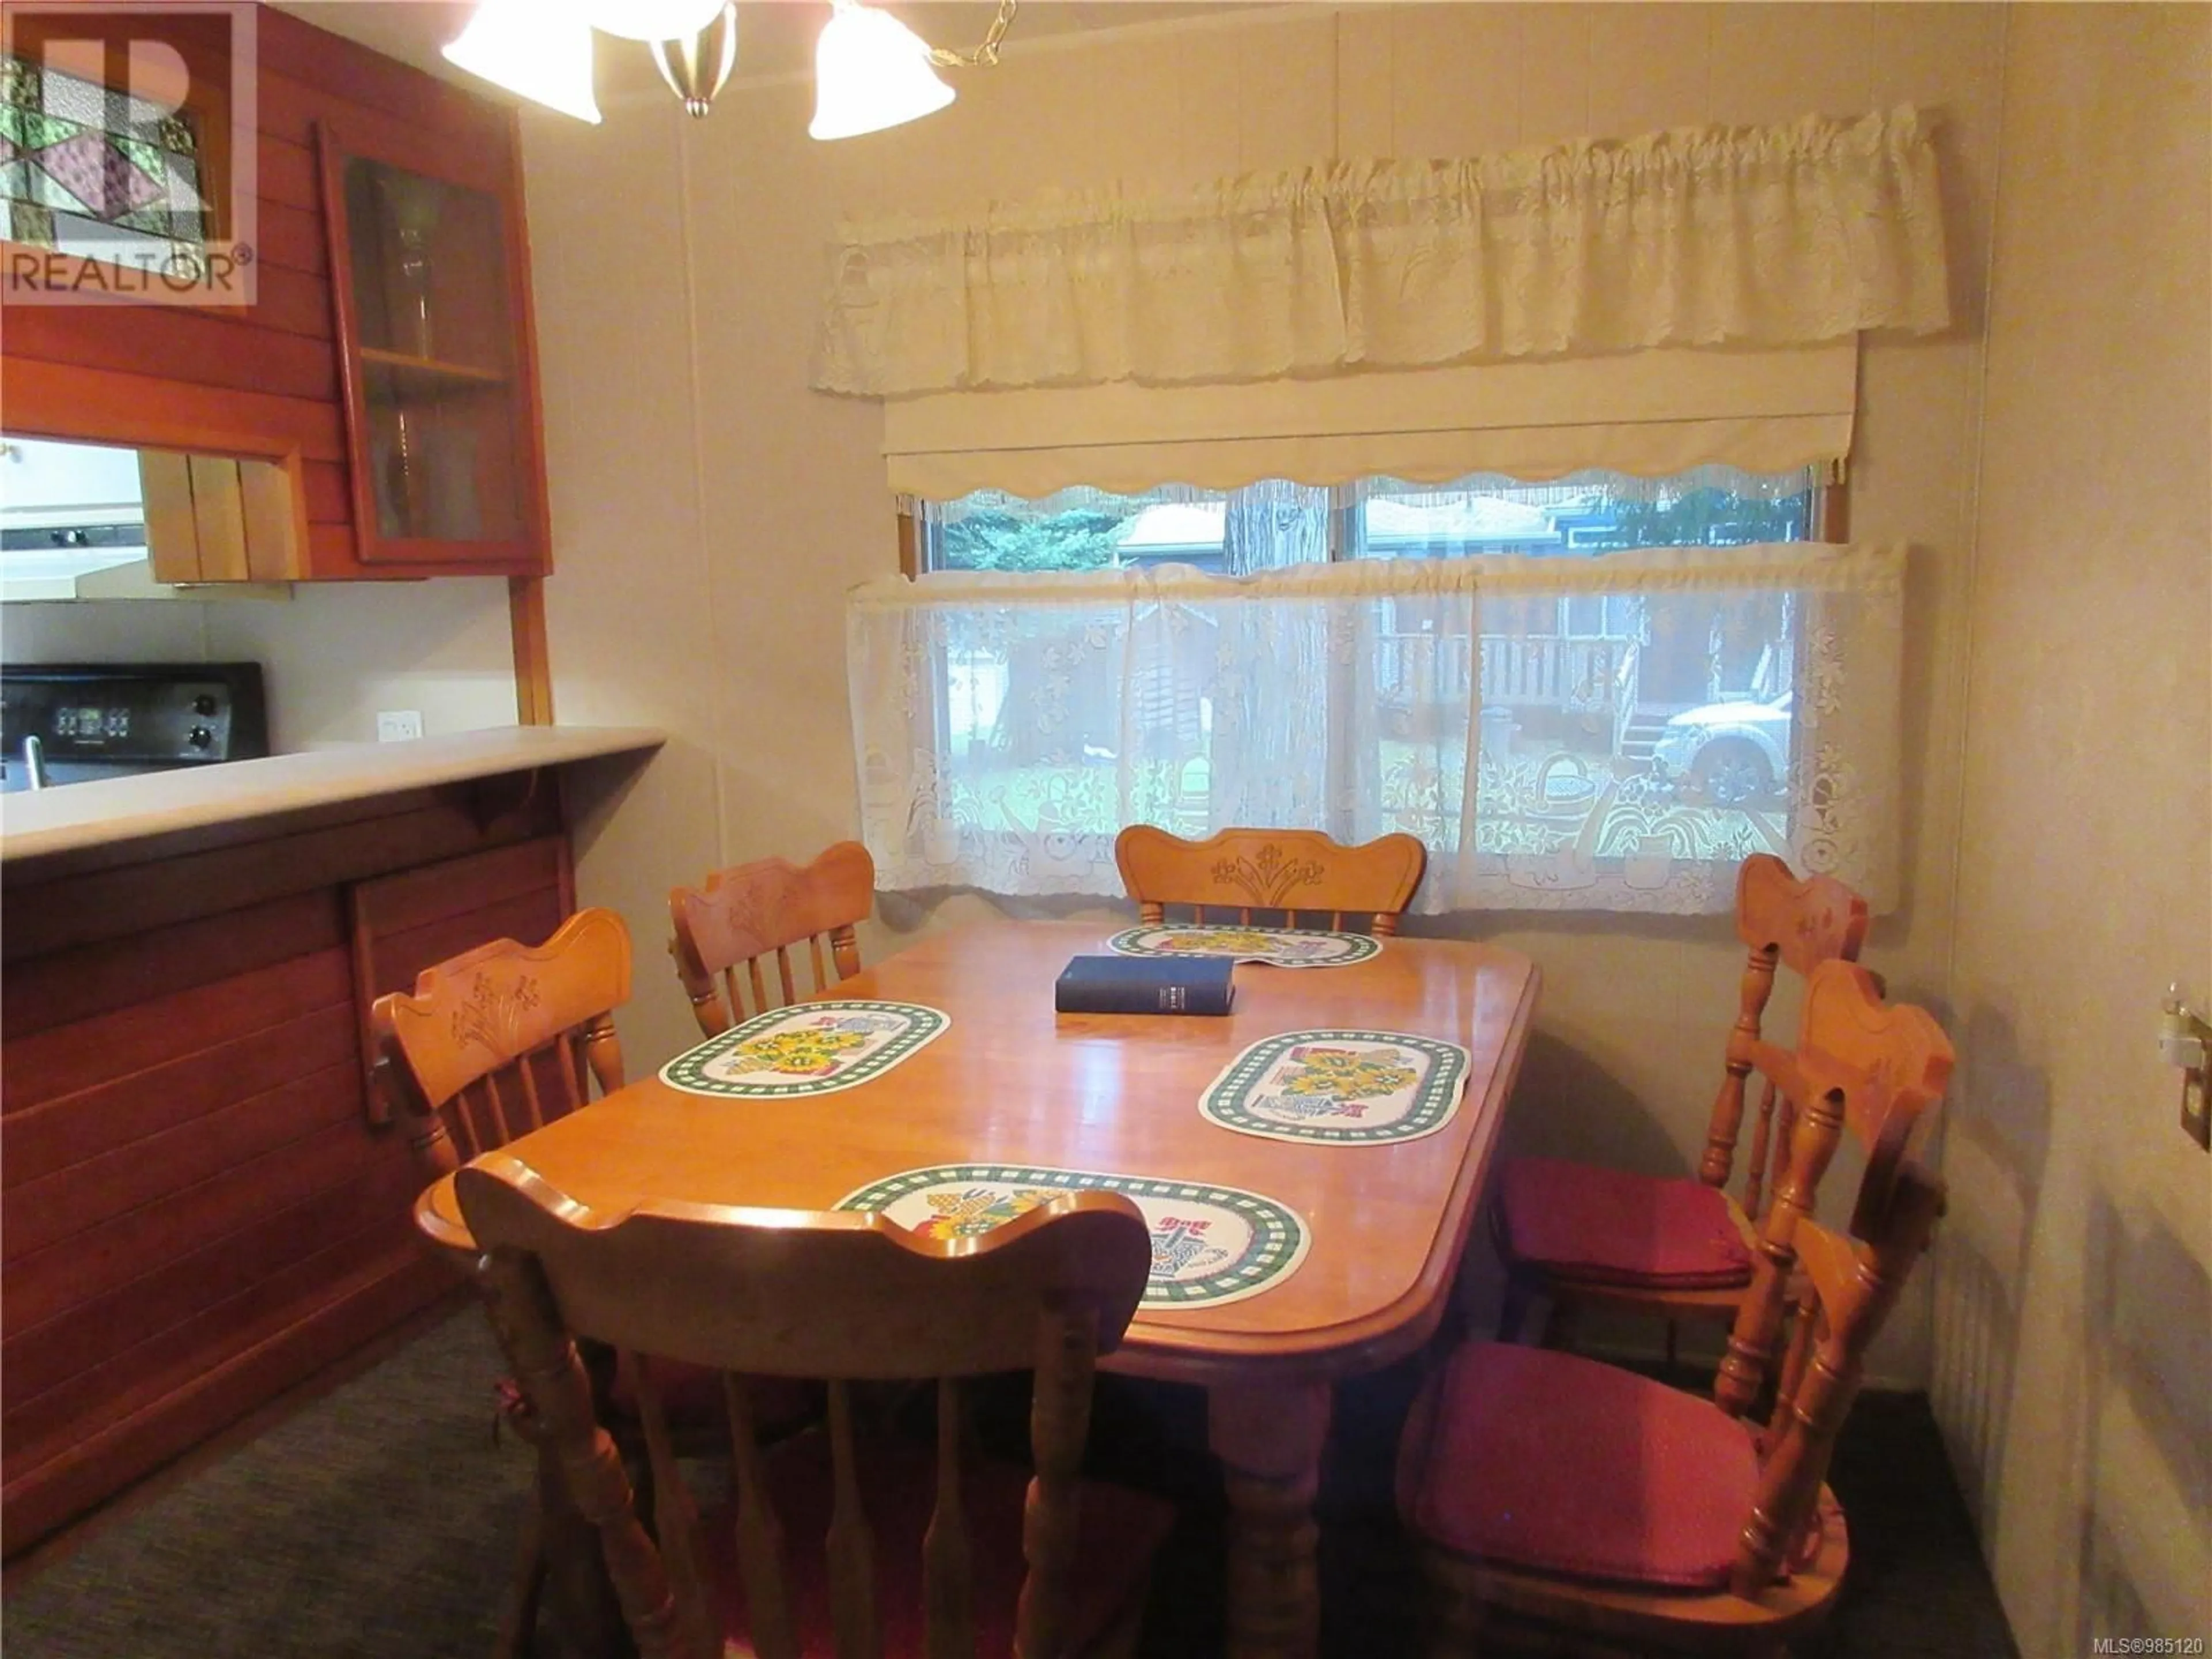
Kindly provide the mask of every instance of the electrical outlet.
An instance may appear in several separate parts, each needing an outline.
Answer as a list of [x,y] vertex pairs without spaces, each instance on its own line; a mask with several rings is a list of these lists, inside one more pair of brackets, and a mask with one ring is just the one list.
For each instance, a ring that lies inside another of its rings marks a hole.
[[2212,1023],[2189,1007],[2181,983],[2170,985],[2161,1009],[2159,1041],[2162,1057],[2182,1072],[2181,1127],[2202,1149],[2212,1153],[2212,1100],[2208,1100],[2208,1072],[2212,1070]]
[[376,735],[378,742],[386,743],[420,738],[424,734],[421,712],[414,710],[380,711],[376,716]]

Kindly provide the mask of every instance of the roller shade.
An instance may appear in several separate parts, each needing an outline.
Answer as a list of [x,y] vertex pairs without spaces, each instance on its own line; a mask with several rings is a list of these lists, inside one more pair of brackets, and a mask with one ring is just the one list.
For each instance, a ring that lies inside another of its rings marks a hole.
[[1668,349],[1627,354],[1246,384],[1155,387],[1122,382],[1077,388],[949,392],[887,401],[884,446],[891,489],[924,500],[951,501],[986,488],[1034,498],[1079,484],[1128,494],[1172,483],[1224,490],[1273,477],[1322,487],[1377,475],[1437,483],[1483,471],[1539,481],[1591,468],[1663,477],[1714,463],[1765,474],[1842,463],[1851,447],[1858,349],[1856,339],[1775,350]]

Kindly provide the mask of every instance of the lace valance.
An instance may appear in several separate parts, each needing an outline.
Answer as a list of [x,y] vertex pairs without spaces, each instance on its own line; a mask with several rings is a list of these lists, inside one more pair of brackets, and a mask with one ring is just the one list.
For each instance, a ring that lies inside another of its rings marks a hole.
[[1452,161],[1349,162],[1154,193],[1115,189],[1050,195],[957,221],[902,217],[845,226],[830,252],[829,292],[813,384],[821,390],[881,397],[989,387],[1227,382],[1680,345],[1814,343],[1878,327],[1935,332],[1948,322],[1944,243],[1934,148],[1915,110],[1903,106],[1848,121],[1816,117],[1766,128],[1690,128]]

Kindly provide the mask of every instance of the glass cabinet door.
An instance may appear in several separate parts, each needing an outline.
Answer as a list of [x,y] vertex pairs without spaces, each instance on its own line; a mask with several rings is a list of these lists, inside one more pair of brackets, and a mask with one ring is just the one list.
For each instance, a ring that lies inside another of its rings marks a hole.
[[323,126],[325,183],[349,427],[360,561],[532,570],[544,568],[534,390],[528,377],[527,307],[510,185],[503,179],[467,177],[468,157],[435,167],[354,144]]

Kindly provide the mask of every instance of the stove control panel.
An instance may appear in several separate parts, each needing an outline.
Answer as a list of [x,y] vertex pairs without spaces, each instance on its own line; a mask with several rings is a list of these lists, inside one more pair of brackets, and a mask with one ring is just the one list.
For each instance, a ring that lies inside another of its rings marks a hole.
[[104,775],[113,775],[261,757],[268,752],[260,672],[256,664],[40,666],[0,668],[0,744],[9,761],[21,756],[26,738],[37,738],[48,764],[97,765]]

